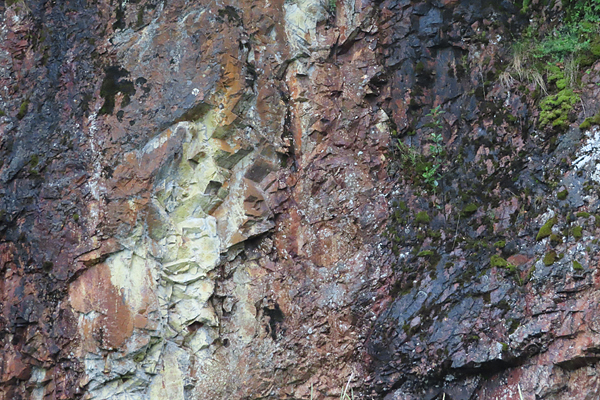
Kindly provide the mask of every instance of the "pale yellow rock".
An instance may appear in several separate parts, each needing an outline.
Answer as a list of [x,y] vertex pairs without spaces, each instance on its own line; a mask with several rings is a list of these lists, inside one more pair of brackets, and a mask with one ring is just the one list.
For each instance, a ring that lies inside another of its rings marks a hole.
[[192,216],[197,217],[202,217],[206,215],[205,208],[209,201],[211,196],[207,196],[202,193],[196,193],[190,197],[182,199],[177,202],[178,206],[169,214],[172,219],[176,224],[180,223],[185,220]]
[[218,323],[217,317],[214,310],[210,304],[200,304],[193,299],[185,299],[177,302],[173,308],[169,320],[171,327],[178,332],[183,332],[190,325],[195,322],[199,322],[206,325],[212,326],[216,326]]
[[182,272],[189,271],[190,265],[193,261],[189,258],[185,258],[183,259],[179,259],[175,261],[163,264],[163,271],[168,274],[176,274]]
[[135,330],[131,337],[128,340],[126,344],[126,349],[125,349],[128,354],[132,354],[137,352],[147,346],[150,342],[151,338],[147,331],[141,330]]
[[[234,245],[273,226],[268,209],[256,206],[264,201],[263,193],[244,177],[260,154],[242,138],[232,136],[235,129],[231,124],[237,117],[233,111],[239,99],[235,94],[241,87],[241,72],[228,65],[236,78],[223,95],[221,109],[212,109],[198,121],[177,123],[162,132],[133,154],[133,163],[138,162],[141,174],[151,174],[154,167],[162,168],[148,204],[131,198],[128,206],[140,216],[128,236],[119,239],[123,250],[106,259],[114,285],[131,311],[134,332],[119,349],[119,362],[95,355],[98,351],[91,327],[102,314],[93,312],[83,313],[84,307],[75,308],[80,313],[79,328],[88,355],[94,354],[86,363],[86,377],[89,381],[90,399],[133,400],[184,400],[184,380],[189,372],[189,357],[193,355],[199,369],[213,362],[211,346],[219,337],[219,319],[209,300],[215,291],[215,283],[210,274],[219,264],[222,254]],[[256,318],[257,311],[254,305],[259,299],[252,294],[252,278],[247,271],[233,279],[241,286],[236,291],[237,304],[229,308],[243,331],[236,332],[243,342],[253,339],[261,328]],[[300,13],[294,17],[299,30],[311,29],[318,10],[314,9],[315,0],[300,0]],[[152,155],[179,144],[182,138],[181,159],[163,168]],[[247,197],[252,198],[250,207],[244,203]]]
[[151,304],[156,302],[156,298],[153,294],[158,267],[155,261],[142,258],[127,250],[118,253],[108,258],[105,263],[110,267],[111,275],[111,280],[112,284],[121,290],[121,294],[125,296],[126,303],[134,313],[151,308]]
[[245,213],[243,201],[246,187],[241,176],[239,181],[231,185],[229,190],[230,194],[227,198],[215,212],[214,215],[217,219],[218,234],[220,239],[220,250],[224,251],[236,243],[235,237],[239,235],[240,228],[248,219]]
[[214,291],[215,283],[213,280],[204,279],[186,285],[178,284],[173,284],[173,291],[172,298],[176,300],[185,299],[192,299],[196,301],[201,304],[206,303]]
[[207,236],[212,237],[216,237],[216,220],[213,216],[209,216],[205,218],[189,218],[181,222],[178,226],[182,231],[183,235],[190,238],[198,238]]
[[171,283],[188,284],[197,281],[197,280],[206,278],[207,274],[207,271],[197,266],[194,262],[188,261],[187,269],[181,272],[175,273],[164,273],[161,275],[164,280]]
[[155,374],[157,369],[157,365],[163,350],[163,343],[159,341],[159,343],[152,345],[147,352],[146,356],[142,363],[142,367],[145,372],[151,374]]
[[285,2],[284,6],[285,12],[285,24],[286,32],[292,50],[296,53],[307,52],[315,37],[316,33],[316,26],[319,21],[327,18],[327,13],[325,7],[325,3],[319,0],[299,0],[292,2]]
[[175,351],[165,351],[163,355],[163,363],[164,367],[160,374],[155,377],[152,381],[149,392],[149,400],[184,400],[184,388],[183,375],[178,364]]

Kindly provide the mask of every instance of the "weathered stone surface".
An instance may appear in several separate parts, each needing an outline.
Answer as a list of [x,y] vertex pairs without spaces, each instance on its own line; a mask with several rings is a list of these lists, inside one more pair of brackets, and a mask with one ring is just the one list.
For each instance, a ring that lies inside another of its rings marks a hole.
[[[226,1],[66,1],[17,0],[0,5],[0,399],[312,399],[339,398],[347,384],[359,399],[519,399],[589,399],[598,397],[597,363],[600,346],[599,281],[596,271],[600,130],[575,128],[598,104],[600,63],[596,62],[582,79],[582,107],[572,110],[572,126],[564,132],[536,129],[535,85],[525,82],[499,83],[499,76],[506,68],[510,39],[528,23],[513,2],[370,0]],[[435,190],[424,180],[425,169],[416,162],[432,156],[431,126],[439,126],[444,153]],[[535,12],[557,13],[535,2]]]

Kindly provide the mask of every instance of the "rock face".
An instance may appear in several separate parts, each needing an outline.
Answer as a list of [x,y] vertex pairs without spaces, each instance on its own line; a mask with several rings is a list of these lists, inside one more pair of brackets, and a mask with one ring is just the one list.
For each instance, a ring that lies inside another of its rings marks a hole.
[[[597,79],[600,63],[593,64],[580,89],[581,104],[571,111],[573,123],[562,133],[536,129],[535,84],[499,78],[509,62],[509,38],[520,33],[528,21],[511,2],[327,1],[81,1],[10,0],[0,4],[0,399],[314,399],[337,398],[350,386],[358,399],[515,399],[520,397],[586,399],[598,398],[597,362],[600,345],[599,283],[596,266],[600,130],[575,128],[598,107]],[[538,12],[560,12],[539,6]]]

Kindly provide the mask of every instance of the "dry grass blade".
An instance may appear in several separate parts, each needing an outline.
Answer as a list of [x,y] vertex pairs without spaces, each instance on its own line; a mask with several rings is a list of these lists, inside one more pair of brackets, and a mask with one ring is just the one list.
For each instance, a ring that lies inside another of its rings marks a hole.
[[572,55],[565,61],[564,70],[564,75],[570,87],[574,88],[576,84],[576,78],[578,74],[579,65]]
[[514,79],[510,71],[508,69],[501,74],[500,73],[499,80],[501,85],[504,89],[508,89],[509,88],[513,85],[514,81]]
[[542,75],[540,72],[534,70],[528,73],[529,77],[528,75],[529,80],[537,86],[541,88],[545,95],[548,95],[546,84]]
[[502,85],[506,88],[513,84],[516,76],[520,82],[521,81],[526,80],[533,83],[543,91],[545,95],[548,95],[546,84],[542,75],[542,74],[533,67],[530,62],[532,57],[526,44],[518,44],[513,47],[513,51],[511,63],[509,67],[499,78]]
[[518,386],[518,390],[520,398],[520,400],[524,400],[520,385],[519,383]]
[[353,400],[354,396],[352,391],[352,396],[351,398],[348,394],[348,390],[349,386],[354,374],[352,373],[348,379],[348,380],[343,390],[340,400]]
[[511,64],[511,68],[516,74],[519,78],[519,80],[523,80],[523,78],[526,74],[525,73],[525,69],[524,67],[527,62],[527,56],[523,46],[521,45],[515,45],[513,49],[513,58]]

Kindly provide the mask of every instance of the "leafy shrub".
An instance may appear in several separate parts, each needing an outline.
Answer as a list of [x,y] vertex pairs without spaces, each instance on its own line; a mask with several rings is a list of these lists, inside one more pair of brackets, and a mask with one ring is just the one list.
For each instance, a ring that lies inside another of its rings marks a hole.
[[600,22],[600,0],[562,0],[562,4],[566,14],[566,20],[569,22],[585,21],[594,23],[595,22]]
[[568,25],[560,29],[555,30],[549,35],[544,38],[536,47],[534,57],[539,58],[551,57],[555,60],[564,60],[566,56],[577,52],[589,50],[590,46],[590,40],[587,36],[589,32],[580,25]]

